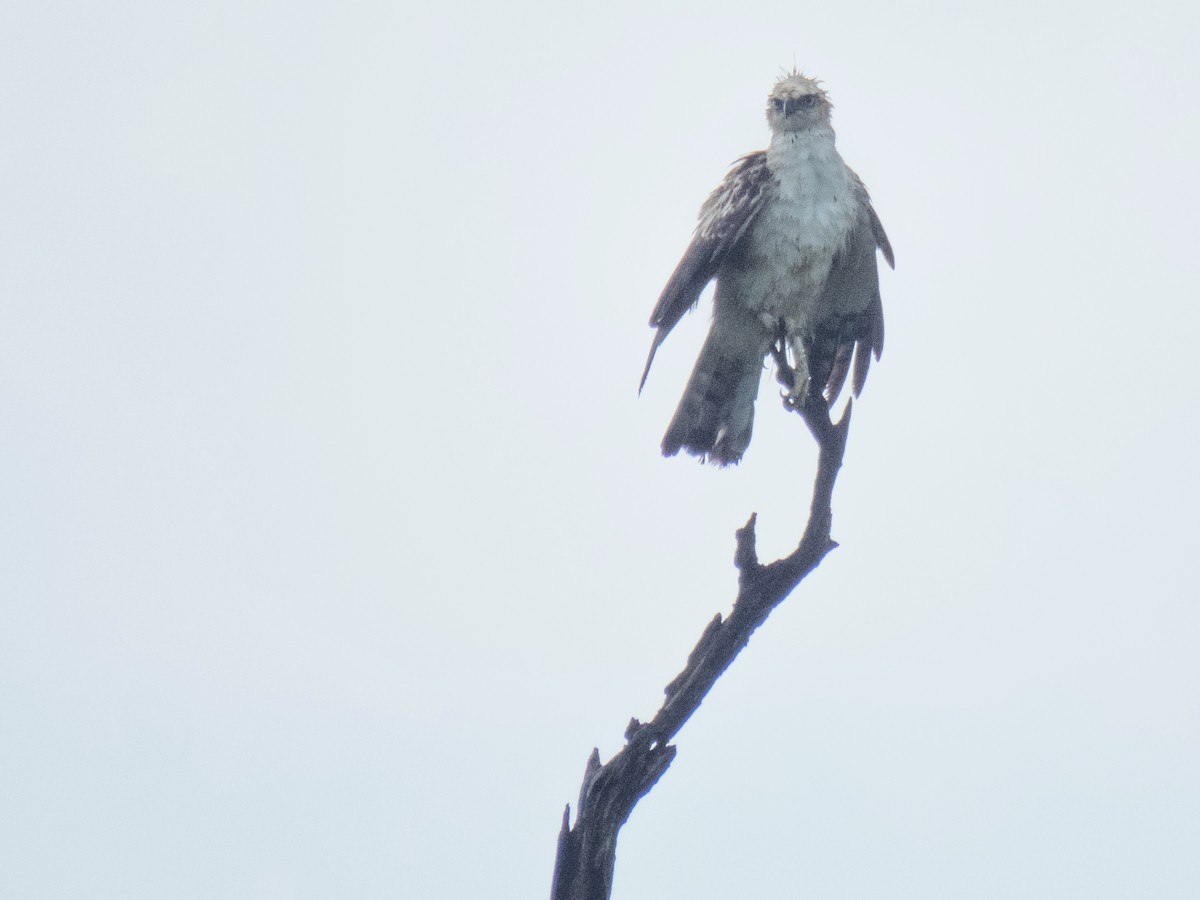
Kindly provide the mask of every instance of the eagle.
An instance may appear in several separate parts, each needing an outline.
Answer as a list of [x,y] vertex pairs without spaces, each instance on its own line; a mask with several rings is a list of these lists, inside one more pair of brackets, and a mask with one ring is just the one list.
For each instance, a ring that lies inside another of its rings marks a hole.
[[781,75],[768,96],[766,115],[772,134],[767,148],[740,158],[702,206],[692,240],[654,307],[649,324],[656,330],[639,389],[644,386],[657,349],[711,280],[716,280],[712,326],[661,446],[664,457],[683,451],[720,466],[735,464],[743,457],[751,439],[755,401],[765,358],[772,355],[789,404],[803,404],[817,398],[829,406],[838,398],[852,367],[854,396],[862,391],[872,357],[880,358],[884,329],[876,256],[877,249],[894,269],[894,253],[864,184],[836,150],[829,98],[817,80],[794,71]]

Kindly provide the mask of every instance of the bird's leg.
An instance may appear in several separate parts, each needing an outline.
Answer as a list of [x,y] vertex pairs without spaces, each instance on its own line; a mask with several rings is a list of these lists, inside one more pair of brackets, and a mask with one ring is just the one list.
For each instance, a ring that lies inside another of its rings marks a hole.
[[[799,337],[789,341],[785,327],[781,322],[779,336],[771,351],[777,365],[777,379],[785,389],[782,397],[785,407],[796,410],[808,404],[812,388],[807,354],[803,339]],[[789,348],[793,361],[789,362]]]
[[821,391],[813,389],[807,389],[800,393],[784,394],[782,399],[785,408],[801,416],[823,453],[830,447],[834,446],[831,442],[838,436],[841,422],[836,428],[831,421],[829,406]]
[[790,394],[794,389],[795,383],[795,371],[787,360],[786,342],[782,336],[771,345],[771,353],[776,365],[776,379],[786,390],[785,396]]
[[786,402],[788,398],[795,398],[800,394],[802,385],[799,378],[807,369],[806,364],[802,367],[789,361],[789,346],[798,363],[804,363],[803,348],[790,343],[788,337],[786,323],[782,320],[778,324],[777,336],[770,350],[776,364],[776,379],[785,388],[784,397]]

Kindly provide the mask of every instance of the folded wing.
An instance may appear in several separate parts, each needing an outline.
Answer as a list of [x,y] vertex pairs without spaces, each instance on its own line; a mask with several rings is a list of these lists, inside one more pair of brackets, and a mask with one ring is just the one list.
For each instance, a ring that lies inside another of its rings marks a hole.
[[644,385],[657,349],[684,314],[695,306],[704,287],[717,273],[723,260],[743,236],[762,207],[765,188],[771,177],[766,162],[766,151],[758,151],[740,158],[703,205],[694,237],[659,298],[650,318],[650,325],[657,329],[639,386],[639,392]]
[[825,286],[823,304],[828,308],[858,310],[848,316],[835,318],[831,324],[835,331],[829,337],[836,348],[832,366],[818,373],[828,403],[835,402],[853,365],[852,392],[857,397],[864,386],[872,357],[879,359],[883,348],[884,326],[876,260],[876,250],[882,253],[889,266],[894,268],[894,257],[891,245],[861,181],[854,177],[858,183],[861,212],[857,225],[848,237],[846,244],[835,258]]

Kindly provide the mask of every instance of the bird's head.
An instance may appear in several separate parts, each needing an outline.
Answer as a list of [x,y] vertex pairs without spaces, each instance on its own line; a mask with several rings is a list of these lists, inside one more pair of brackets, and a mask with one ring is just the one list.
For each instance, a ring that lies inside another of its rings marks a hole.
[[817,81],[794,70],[780,77],[768,97],[766,115],[773,132],[800,132],[829,124],[832,105]]

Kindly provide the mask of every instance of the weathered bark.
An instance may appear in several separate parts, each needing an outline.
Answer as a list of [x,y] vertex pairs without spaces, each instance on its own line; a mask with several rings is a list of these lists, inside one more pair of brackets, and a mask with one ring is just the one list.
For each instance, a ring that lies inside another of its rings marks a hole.
[[570,826],[570,806],[564,810],[555,863],[550,900],[608,900],[611,891],[617,836],[638,800],[654,786],[673,760],[677,749],[669,742],[699,706],[716,681],[746,645],[752,633],[837,544],[830,538],[832,494],[844,453],[851,412],[849,404],[841,420],[834,425],[824,402],[818,396],[792,406],[804,419],[820,448],[808,523],[796,549],[786,557],[764,565],[758,561],[755,546],[756,514],[736,533],[735,566],[739,571],[739,591],[728,618],[717,614],[701,635],[682,672],[666,687],[664,704],[648,724],[632,718],[625,732],[626,745],[603,766],[595,748],[587,761],[574,826]]

